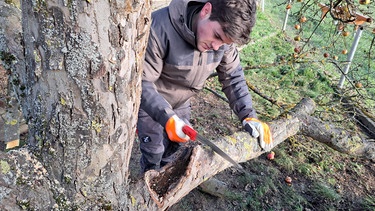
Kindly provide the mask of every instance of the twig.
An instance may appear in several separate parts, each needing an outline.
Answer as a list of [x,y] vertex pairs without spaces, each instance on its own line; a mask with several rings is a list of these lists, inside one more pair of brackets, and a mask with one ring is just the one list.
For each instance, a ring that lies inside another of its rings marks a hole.
[[206,87],[204,87],[204,88],[212,93],[216,96],[225,101],[225,102],[229,102],[227,98],[218,93],[210,88]]
[[280,102],[279,103],[276,99],[272,99],[274,98],[268,96],[263,93],[247,80],[246,79],[246,83],[249,88],[257,94],[268,101],[275,105],[279,107],[283,107],[287,106],[287,104]]

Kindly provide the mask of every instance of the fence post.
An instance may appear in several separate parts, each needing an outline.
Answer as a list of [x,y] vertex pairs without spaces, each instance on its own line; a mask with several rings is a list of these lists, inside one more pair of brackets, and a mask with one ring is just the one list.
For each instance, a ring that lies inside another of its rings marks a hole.
[[363,30],[363,28],[361,25],[357,30],[349,53],[347,59],[347,63],[344,70],[339,82],[338,87],[340,89],[342,89],[346,76],[349,71],[352,61],[354,57],[355,52],[362,34]]
[[[283,25],[282,30],[283,31],[287,30],[286,29],[286,27],[287,23],[290,10],[291,9],[287,9],[286,12],[286,13]],[[291,0],[289,0],[289,3],[287,4],[291,4]]]

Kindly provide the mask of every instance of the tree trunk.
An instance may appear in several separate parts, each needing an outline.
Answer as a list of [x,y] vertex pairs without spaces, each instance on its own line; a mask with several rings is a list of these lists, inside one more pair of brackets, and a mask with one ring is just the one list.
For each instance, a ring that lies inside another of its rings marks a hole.
[[[1,1],[1,9],[14,11],[5,18],[7,22],[2,24],[8,31],[3,32],[7,47],[0,50],[15,56],[10,66],[13,79],[13,86],[17,90],[23,112],[29,128],[28,141],[28,149],[21,152],[12,152],[9,156],[25,161],[25,163],[14,163],[4,158],[5,173],[14,175],[8,182],[3,178],[1,188],[13,184],[21,178],[25,183],[22,187],[20,195],[12,200],[38,210],[50,210],[55,206],[66,209],[75,208],[86,210],[123,207],[129,203],[127,195],[128,189],[129,162],[133,143],[141,90],[141,71],[144,51],[147,42],[150,19],[150,0],[132,1],[95,1],[83,0],[61,1],[50,0],[46,1],[22,1],[20,6]],[[45,197],[29,189],[37,184],[26,185],[38,181],[31,178],[32,173],[23,171],[15,173],[6,166],[22,169],[22,165],[28,165],[27,158],[36,163],[42,170],[36,172],[45,178],[41,186],[47,185]],[[22,15],[22,26],[15,21],[16,34],[9,23],[13,15],[20,21]],[[9,190],[9,195],[17,194]]]

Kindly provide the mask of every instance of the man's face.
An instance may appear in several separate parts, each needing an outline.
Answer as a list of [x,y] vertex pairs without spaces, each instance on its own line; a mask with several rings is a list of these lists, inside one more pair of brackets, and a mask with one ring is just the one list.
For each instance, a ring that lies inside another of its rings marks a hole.
[[197,20],[197,29],[196,33],[197,45],[198,50],[202,52],[209,50],[217,50],[224,44],[230,44],[233,42],[230,38],[225,35],[219,22],[209,20],[209,19],[211,12],[211,5],[210,3],[206,3],[204,7],[202,9],[198,16],[199,16]]

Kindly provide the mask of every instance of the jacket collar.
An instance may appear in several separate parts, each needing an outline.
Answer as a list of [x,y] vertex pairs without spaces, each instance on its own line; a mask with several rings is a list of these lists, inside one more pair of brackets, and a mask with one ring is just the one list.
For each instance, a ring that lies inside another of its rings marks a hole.
[[169,15],[173,26],[182,38],[192,45],[196,48],[195,36],[194,32],[190,29],[189,28],[187,24],[187,7],[190,1],[191,2],[196,2],[205,3],[209,0],[172,0],[172,1],[169,5]]

